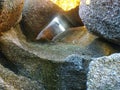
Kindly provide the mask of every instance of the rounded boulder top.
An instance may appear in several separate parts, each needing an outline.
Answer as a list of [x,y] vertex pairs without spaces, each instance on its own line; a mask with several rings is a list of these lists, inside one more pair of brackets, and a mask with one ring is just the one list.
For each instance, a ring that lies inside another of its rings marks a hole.
[[84,24],[87,28],[89,31],[98,36],[104,38],[109,41],[113,43],[115,43],[119,45],[120,45],[120,1],[118,0],[81,0],[80,6],[79,9],[79,15],[81,18]]

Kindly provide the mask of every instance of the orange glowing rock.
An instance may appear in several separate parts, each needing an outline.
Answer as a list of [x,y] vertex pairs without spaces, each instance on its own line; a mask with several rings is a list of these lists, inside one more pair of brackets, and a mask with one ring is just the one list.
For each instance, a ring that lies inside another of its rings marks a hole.
[[79,6],[80,2],[80,0],[51,0],[51,1],[60,7],[65,11],[68,11],[78,6]]
[[8,30],[20,21],[22,11],[24,2],[24,0],[0,0],[0,33],[3,32],[7,31]]

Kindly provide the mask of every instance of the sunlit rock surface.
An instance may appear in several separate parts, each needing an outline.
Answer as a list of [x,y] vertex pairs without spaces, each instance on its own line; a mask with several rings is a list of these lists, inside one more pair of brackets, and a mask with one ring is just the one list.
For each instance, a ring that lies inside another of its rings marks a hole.
[[106,56],[98,58],[92,59],[94,60],[90,63],[89,68],[88,76],[87,81],[88,79],[87,84],[88,89],[86,90],[119,90],[120,88],[120,53],[116,54],[118,53],[111,55],[110,56]]
[[[74,44],[76,43],[69,43],[65,42],[65,43],[60,42],[52,43],[29,42],[26,41],[26,37],[23,35],[19,26],[19,24],[16,28],[12,28],[12,29],[2,34],[4,35],[0,37],[0,45],[2,52],[5,56],[8,61],[2,62],[6,67],[5,63],[9,61],[13,64],[15,65],[16,70],[10,67],[7,68],[9,68],[17,74],[21,75],[27,78],[29,78],[33,80],[38,82],[43,83],[46,90],[54,90],[58,89],[63,90],[66,88],[70,90],[75,89],[81,90],[86,88],[86,81],[87,67],[90,61],[91,61],[91,57],[98,57],[111,54],[112,53],[117,52],[118,48],[117,49],[117,50],[107,43],[103,41],[99,41],[99,38],[96,43],[96,37],[93,36],[89,43],[84,43],[89,41],[86,40],[88,39],[83,39],[84,45],[80,43]],[[85,30],[85,33],[84,31],[80,31],[86,35],[87,31],[84,27],[83,29],[77,29],[80,30]],[[78,56],[78,61],[77,61],[76,56],[68,56],[73,54],[76,54],[80,56]],[[76,33],[76,39],[79,36],[77,35],[78,34],[82,35],[79,33]],[[69,82],[63,86],[62,85],[67,82]],[[82,65],[78,63],[82,63],[81,62],[83,61]],[[81,84],[79,84],[83,82],[85,83]],[[72,40],[72,36],[70,35],[71,36],[71,40]],[[102,43],[106,43],[107,44],[102,44]],[[75,32],[73,32],[74,35]],[[78,41],[80,39],[79,37]]]
[[111,42],[115,43],[120,45],[120,1],[118,0],[81,0],[81,2],[79,10],[79,14],[83,22],[88,29],[90,31],[95,34],[108,40]]
[[68,11],[78,6],[79,6],[80,2],[80,0],[49,0],[51,1],[57,5],[65,11]]
[[21,18],[21,14],[23,6],[24,0],[0,0],[0,32],[6,31],[10,29],[12,27],[18,22],[19,18]]

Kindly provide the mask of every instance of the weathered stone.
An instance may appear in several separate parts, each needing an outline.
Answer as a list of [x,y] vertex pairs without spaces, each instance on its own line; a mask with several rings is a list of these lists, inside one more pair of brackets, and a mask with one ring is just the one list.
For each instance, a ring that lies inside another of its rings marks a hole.
[[[106,43],[104,41],[100,41],[101,42],[97,44],[99,45],[97,46],[96,42],[94,43],[95,38],[91,40],[91,42],[84,44],[84,46],[81,44],[74,44],[60,43],[62,42],[56,43],[44,43],[31,42],[27,42],[25,36],[23,35],[19,26],[15,27],[17,28],[12,28],[12,29],[8,31],[3,33],[3,36],[0,37],[0,46],[3,53],[7,59],[8,60],[16,66],[17,71],[16,73],[18,74],[26,77],[39,82],[43,82],[44,86],[46,90],[54,90],[58,89],[63,90],[66,88],[70,90],[77,89],[79,90],[82,89],[86,88],[85,81],[86,83],[86,77],[85,77],[87,69],[87,64],[89,64],[91,56],[92,57],[98,57],[111,54],[112,53],[116,52],[117,51],[108,44],[107,43],[102,45],[102,43]],[[77,63],[77,59],[73,60],[73,62],[71,61],[72,59],[72,56],[70,56],[71,59],[67,58],[66,60],[65,58],[72,54],[76,54],[80,55]],[[81,62],[81,58],[84,61],[83,64],[82,68],[84,67],[85,69],[80,69],[76,67],[81,67],[80,64],[75,64]],[[63,86],[62,85],[68,81],[70,80],[71,81],[67,84]],[[78,34],[82,35],[80,33],[76,33],[76,36]],[[86,38],[82,41],[86,42]],[[15,72],[15,70],[8,67],[9,68]],[[84,81],[84,82],[82,85],[81,83]],[[86,62],[85,66],[84,63],[85,62]],[[66,68],[71,67],[68,69]],[[87,34],[85,33],[84,33],[85,35]],[[73,86],[72,84],[73,82]]]
[[32,81],[29,79],[25,77],[18,75],[17,75],[8,69],[3,67],[4,66],[0,65],[0,90],[44,90],[44,86],[43,88],[42,84],[38,84],[38,82],[36,81]]
[[49,0],[26,0],[25,3],[23,11],[23,15],[22,24],[24,34],[26,35],[28,40],[32,40],[34,41],[41,30],[45,28],[49,23],[51,20],[52,22],[52,19],[58,15],[63,15],[75,26],[79,26],[84,24],[82,23],[80,17],[79,19],[78,8],[77,6],[76,8],[66,12],[64,11],[58,6]]
[[109,56],[106,56],[98,58],[94,58],[92,62],[90,64],[89,68],[87,85],[88,89],[86,90],[119,90],[120,88],[120,55],[119,53],[117,54],[117,53]]
[[120,45],[120,1],[118,0],[101,0],[103,1],[99,0],[81,0],[81,4],[79,10],[79,14],[83,22],[88,29],[90,31],[95,34],[112,42]]
[[8,30],[16,24],[19,19],[20,18],[23,6],[24,0],[0,0],[0,32],[7,31]]
[[59,90],[86,90],[86,84],[87,76],[86,76],[88,71],[86,70],[88,70],[88,66],[90,61],[90,57],[80,56],[76,54],[71,54],[73,55],[70,55],[66,58],[64,64],[63,62],[63,66],[62,64],[60,68],[61,71],[60,76],[62,80],[61,83],[61,89]]

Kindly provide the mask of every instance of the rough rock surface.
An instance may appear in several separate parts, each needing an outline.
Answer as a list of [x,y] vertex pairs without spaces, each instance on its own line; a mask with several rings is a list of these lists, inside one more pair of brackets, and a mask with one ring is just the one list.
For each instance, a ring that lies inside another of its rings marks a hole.
[[43,88],[42,84],[39,83],[38,85],[38,82],[34,81],[32,81],[29,79],[25,77],[18,75],[17,75],[13,72],[6,68],[4,68],[1,64],[0,67],[0,90],[44,90],[44,86]]
[[61,85],[61,89],[59,90],[86,90],[86,87],[87,75],[89,62],[91,61],[89,56],[89,58],[87,58],[83,56],[81,56],[77,54],[71,54],[73,55],[69,55],[65,60],[64,64],[63,65],[62,64],[60,68],[61,72],[60,76],[62,79]]
[[83,22],[88,29],[90,31],[95,34],[108,40],[112,42],[120,45],[120,1],[118,0],[101,0],[103,1],[99,0],[81,0],[81,4],[79,10],[79,14]]
[[117,53],[109,56],[106,56],[98,58],[93,59],[93,60],[90,64],[89,69],[88,76],[87,80],[88,79],[87,83],[88,89],[86,90],[120,90],[120,55],[119,53],[117,54]]
[[0,32],[3,31],[4,31],[8,30],[16,24],[19,19],[20,18],[23,6],[24,0],[0,0]]

